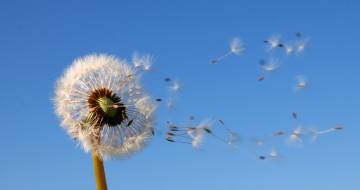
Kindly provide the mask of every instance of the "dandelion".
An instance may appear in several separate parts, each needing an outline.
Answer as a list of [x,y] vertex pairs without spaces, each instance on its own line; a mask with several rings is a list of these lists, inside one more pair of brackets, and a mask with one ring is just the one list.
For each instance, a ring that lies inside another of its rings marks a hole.
[[[106,185],[102,159],[125,157],[143,148],[153,135],[153,125],[154,119],[153,115],[155,108],[149,97],[141,90],[138,79],[133,70],[127,63],[112,56],[104,55],[89,55],[81,58],[76,59],[72,65],[57,82],[54,101],[55,107],[55,111],[61,120],[61,125],[68,133],[72,138],[78,141],[86,152],[92,152],[98,189],[106,189]],[[136,89],[137,93],[131,93]]]
[[212,64],[216,64],[227,57],[232,54],[240,56],[245,50],[243,42],[238,38],[234,38],[230,41],[229,46],[229,51],[225,54],[215,59],[211,60],[211,62]]
[[262,66],[261,68],[265,71],[270,73],[275,71],[275,70],[279,68],[280,64],[279,60],[275,59],[271,58],[273,59],[268,60],[270,61],[268,62],[263,65]]

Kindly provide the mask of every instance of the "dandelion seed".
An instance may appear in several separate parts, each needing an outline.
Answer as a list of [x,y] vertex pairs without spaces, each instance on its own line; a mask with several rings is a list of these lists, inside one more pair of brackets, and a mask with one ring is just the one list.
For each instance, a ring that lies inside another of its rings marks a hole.
[[304,52],[305,48],[307,47],[308,39],[304,39],[300,41],[299,41],[296,46],[296,53],[299,53],[297,54]]
[[180,90],[180,86],[179,82],[173,82],[171,86],[170,85],[170,90],[173,92],[178,92]]
[[[92,151],[102,159],[127,156],[141,149],[152,136],[153,115],[155,107],[149,99],[147,95],[142,92],[135,94],[129,93],[130,86],[139,86],[138,80],[129,80],[129,75],[133,79],[137,79],[138,77],[130,66],[114,57],[106,55],[90,55],[75,60],[73,64],[58,81],[57,83],[54,101],[55,105],[56,113],[62,120],[61,125],[69,134],[73,138],[77,140],[81,144],[85,151]],[[133,99],[140,100],[134,102]]]
[[280,37],[281,39],[280,35],[274,35],[272,36],[266,40],[264,40],[264,43],[268,45],[270,51],[271,50],[272,50],[279,47],[279,44],[281,44],[280,41]]
[[277,159],[279,155],[278,156],[278,152],[274,149],[273,148],[269,155],[270,158],[273,159]]
[[138,68],[143,67],[143,70],[146,71],[150,71],[151,69],[151,67],[153,63],[153,56],[148,54],[148,55],[141,56],[139,53],[134,53],[132,59],[133,64],[135,68]]
[[274,71],[279,68],[280,64],[280,62],[276,59],[270,59],[270,61],[264,65],[262,67],[263,70],[270,73]]
[[189,120],[191,120],[191,121],[195,119],[195,117],[191,115],[190,117],[189,115]]
[[301,127],[298,127],[294,130],[293,130],[289,138],[289,141],[292,142],[298,142],[302,143],[303,142],[302,138],[302,134],[303,130]]
[[287,44],[284,45],[286,54],[289,55],[293,54],[294,52],[295,51],[293,46],[289,45],[285,45]]
[[301,38],[302,36],[303,35],[299,32],[296,32],[295,35],[297,38]]
[[235,38],[231,40],[230,43],[230,52],[236,55],[241,55],[241,54],[245,49],[242,42],[239,38]]
[[220,61],[224,59],[228,56],[232,54],[240,56],[244,51],[245,50],[244,45],[240,39],[239,38],[235,38],[231,40],[229,44],[229,51],[225,54],[217,58],[210,61],[211,64],[216,64],[220,62]]
[[311,131],[313,138],[312,138],[313,140],[311,141],[315,142],[317,140],[318,136],[323,135],[330,133],[335,132],[339,130],[341,130],[344,128],[341,126],[336,126],[336,127],[320,131],[319,131],[316,129],[312,129]]

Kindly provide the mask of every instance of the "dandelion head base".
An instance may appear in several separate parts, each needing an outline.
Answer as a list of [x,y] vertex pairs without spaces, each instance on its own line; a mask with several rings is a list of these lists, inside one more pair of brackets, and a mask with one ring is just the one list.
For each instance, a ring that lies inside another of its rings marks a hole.
[[127,111],[125,105],[121,102],[121,98],[114,93],[110,90],[106,88],[100,88],[91,92],[89,96],[87,101],[88,105],[90,111],[86,122],[93,126],[102,126],[106,124],[109,126],[115,126],[120,124],[128,118],[126,111]]

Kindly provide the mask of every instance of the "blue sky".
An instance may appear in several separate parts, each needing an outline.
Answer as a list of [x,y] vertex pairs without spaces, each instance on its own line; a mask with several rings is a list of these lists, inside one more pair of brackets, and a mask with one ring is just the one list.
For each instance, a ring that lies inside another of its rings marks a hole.
[[[91,53],[107,53],[129,59],[134,51],[153,54],[155,58],[154,71],[144,76],[144,86],[155,97],[166,97],[168,93],[162,78],[169,76],[179,80],[183,87],[174,110],[167,114],[163,108],[157,112],[158,122],[157,127],[163,131],[166,118],[182,124],[190,114],[199,119],[209,116],[223,118],[228,126],[243,135],[244,143],[239,145],[239,150],[232,151],[222,144],[209,140],[204,147],[205,151],[193,151],[191,147],[166,143],[159,134],[148,147],[129,159],[105,162],[109,189],[157,189],[187,190],[198,189],[217,190],[222,189],[273,190],[336,190],[340,189],[355,190],[360,188],[359,144],[360,106],[358,46],[359,42],[360,3],[356,1],[284,1],[184,1],[32,1],[0,0],[0,7],[0,74],[0,114],[1,132],[0,179],[1,189],[8,190],[33,189],[66,189],[70,190],[95,189],[91,156],[85,153],[66,135],[53,111],[52,101],[55,81],[75,58]],[[301,147],[289,147],[282,141],[270,145],[279,147],[282,158],[273,162],[257,160],[249,139],[257,137],[263,137],[278,129],[292,129],[295,125],[289,114],[294,111],[298,112],[302,124],[325,129],[342,123],[347,130],[325,136],[314,144],[307,144]],[[310,38],[309,47],[302,56],[280,57],[284,64],[268,79],[260,83],[255,80],[259,74],[258,59],[270,57],[264,50],[262,40],[273,34],[282,34],[284,39],[293,39],[297,30]],[[246,51],[242,57],[230,56],[219,65],[209,65],[211,59],[227,51],[227,42],[234,37],[241,37],[246,45]],[[307,75],[312,85],[303,93],[294,93],[292,89],[295,78],[298,74]]]

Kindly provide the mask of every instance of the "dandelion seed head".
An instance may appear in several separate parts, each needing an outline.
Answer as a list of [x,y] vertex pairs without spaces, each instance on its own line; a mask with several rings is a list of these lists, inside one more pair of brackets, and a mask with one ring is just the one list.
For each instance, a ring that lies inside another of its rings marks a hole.
[[81,144],[85,151],[93,150],[104,159],[116,157],[123,157],[135,152],[143,147],[152,136],[152,128],[154,120],[153,113],[156,108],[145,93],[141,89],[137,89],[137,93],[130,93],[130,89],[140,87],[136,76],[133,75],[133,69],[124,61],[109,55],[97,55],[93,54],[75,60],[71,66],[66,70],[64,74],[57,82],[54,100],[55,107],[55,111],[61,120],[61,125],[68,133],[72,138],[77,140]]

